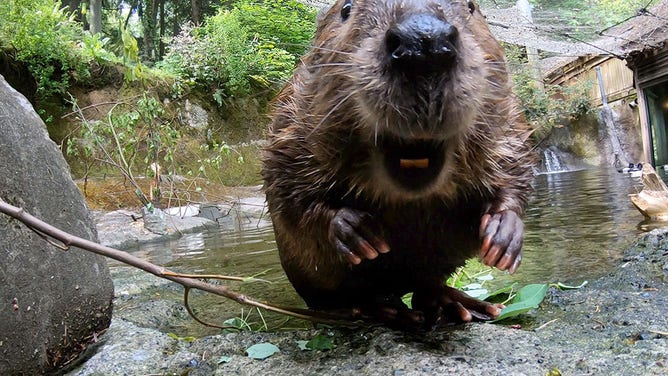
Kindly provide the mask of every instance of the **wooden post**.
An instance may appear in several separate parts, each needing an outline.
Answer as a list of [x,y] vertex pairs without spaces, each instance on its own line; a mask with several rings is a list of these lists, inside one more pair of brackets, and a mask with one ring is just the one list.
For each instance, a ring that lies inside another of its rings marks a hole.
[[606,126],[615,158],[614,164],[616,168],[624,167],[628,166],[628,161],[623,151],[615,128],[612,109],[609,106],[606,93],[600,66],[596,66],[596,71],[603,105],[601,110],[600,117]]

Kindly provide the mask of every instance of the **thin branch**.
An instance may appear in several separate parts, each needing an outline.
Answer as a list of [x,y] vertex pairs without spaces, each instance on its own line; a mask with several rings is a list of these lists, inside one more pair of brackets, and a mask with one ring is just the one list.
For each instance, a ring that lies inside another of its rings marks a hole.
[[36,218],[22,209],[9,204],[0,198],[0,212],[19,220],[32,230],[50,237],[60,242],[65,247],[77,247],[90,252],[113,259],[145,271],[154,275],[177,283],[188,289],[196,289],[228,298],[240,304],[261,308],[271,311],[314,322],[333,325],[350,326],[357,326],[358,324],[352,322],[353,316],[335,314],[288,307],[282,307],[258,301],[248,296],[236,292],[224,286],[212,284],[195,279],[180,277],[179,274],[119,250],[70,234]]
[[61,116],[61,119],[74,115],[77,115],[81,113],[81,112],[91,108],[108,105],[114,105],[127,104],[127,102],[123,101],[122,102],[116,101],[109,101],[107,102],[102,102],[96,103],[86,106],[80,108],[79,109],[77,105],[77,109]]
[[194,320],[201,324],[205,326],[212,327],[220,329],[240,329],[234,326],[228,325],[223,326],[206,322],[197,317],[194,312],[191,308],[189,302],[189,293],[192,289],[188,287],[185,287],[184,292],[184,305],[187,311]]

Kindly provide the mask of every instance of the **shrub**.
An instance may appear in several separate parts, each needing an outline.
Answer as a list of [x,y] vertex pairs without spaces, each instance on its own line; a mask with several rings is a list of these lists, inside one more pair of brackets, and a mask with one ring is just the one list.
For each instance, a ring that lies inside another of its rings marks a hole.
[[160,101],[153,96],[145,94],[138,99],[133,98],[117,104],[109,111],[106,121],[91,121],[83,117],[81,111],[81,127],[78,134],[74,134],[68,139],[67,154],[80,160],[85,166],[85,178],[95,163],[101,162],[117,170],[135,186],[137,195],[143,205],[147,205],[150,197],[154,197],[157,202],[160,198],[159,179],[156,179],[156,184],[148,194],[140,189],[135,178],[136,174],[155,174],[154,166],[171,164],[174,157],[173,151],[179,134]]
[[307,50],[315,31],[315,17],[316,13],[314,9],[294,0],[266,0],[262,1],[240,0],[235,7],[239,14],[239,20],[247,29],[249,33],[262,42],[274,44],[279,48],[289,52],[296,58],[300,56]]
[[173,39],[166,56],[160,67],[176,74],[185,80],[207,88],[221,106],[227,97],[242,97],[265,89],[275,90],[290,76],[299,55],[304,51],[312,36],[315,26],[315,10],[291,0],[273,0],[258,3],[242,0],[230,10],[222,10],[216,15],[207,19],[202,27],[185,25],[180,34]]
[[30,72],[37,82],[37,91],[36,96],[38,100],[57,93],[64,93],[69,85],[69,74],[71,70],[76,72],[78,76],[84,77],[88,75],[86,62],[78,52],[77,47],[77,41],[82,39],[83,30],[81,25],[74,20],[72,15],[62,8],[60,2],[51,0],[2,0],[0,4],[0,48],[18,62],[26,64]]
[[564,120],[573,120],[590,112],[592,108],[589,98],[589,93],[593,82],[584,81],[567,87],[556,85],[542,85],[535,80],[533,70],[529,65],[523,48],[519,46],[504,44],[504,49],[510,65],[514,85],[513,90],[520,100],[526,119],[538,128],[545,132]]

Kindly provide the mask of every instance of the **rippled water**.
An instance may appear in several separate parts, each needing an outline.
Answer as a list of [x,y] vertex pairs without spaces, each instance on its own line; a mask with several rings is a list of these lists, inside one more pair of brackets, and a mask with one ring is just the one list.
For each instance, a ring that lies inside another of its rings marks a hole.
[[639,179],[611,170],[590,169],[556,174],[545,174],[536,176],[534,184],[535,190],[525,217],[526,233],[523,263],[515,278],[520,281],[535,282],[554,282],[558,281],[574,283],[595,278],[613,266],[627,244],[637,237],[642,231],[640,226],[644,218],[633,206],[628,195],[642,188]]
[[[501,277],[526,283],[541,282],[559,282],[578,284],[584,280],[592,280],[616,264],[624,247],[640,234],[643,217],[631,204],[628,195],[641,187],[638,179],[612,171],[593,169],[540,175],[535,177],[535,191],[525,218],[526,230],[523,264],[514,276]],[[130,251],[168,268],[186,273],[222,274],[241,276],[256,276],[268,282],[233,284],[232,288],[261,299],[284,305],[302,305],[301,301],[291,287],[280,266],[271,226],[254,227],[250,226],[243,230],[232,232],[211,231],[188,235],[165,244],[147,244]],[[207,297],[198,306],[207,312],[215,311],[220,318],[241,313],[240,306],[216,297]]]

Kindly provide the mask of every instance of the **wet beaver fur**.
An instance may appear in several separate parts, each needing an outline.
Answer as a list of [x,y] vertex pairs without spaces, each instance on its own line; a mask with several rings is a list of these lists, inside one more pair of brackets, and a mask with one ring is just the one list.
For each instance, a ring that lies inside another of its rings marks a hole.
[[[443,284],[446,277],[469,258],[479,254],[485,264],[514,272],[520,264],[524,229],[521,218],[528,200],[534,160],[527,139],[531,131],[521,115],[511,89],[503,51],[490,32],[475,2],[458,0],[341,0],[320,14],[314,43],[277,99],[262,171],[282,265],[293,286],[312,309],[348,309],[374,319],[396,324],[451,322],[494,317],[499,314],[501,306],[481,302]],[[411,311],[400,300],[400,296],[413,291]]]

